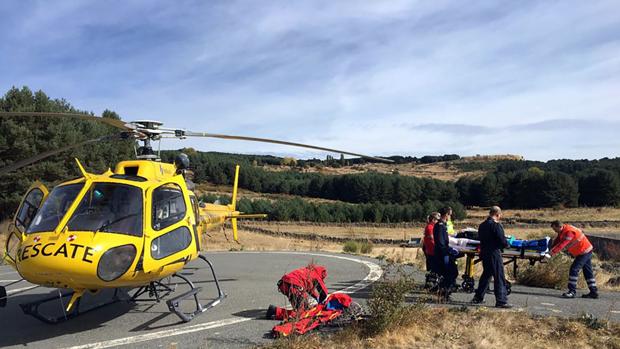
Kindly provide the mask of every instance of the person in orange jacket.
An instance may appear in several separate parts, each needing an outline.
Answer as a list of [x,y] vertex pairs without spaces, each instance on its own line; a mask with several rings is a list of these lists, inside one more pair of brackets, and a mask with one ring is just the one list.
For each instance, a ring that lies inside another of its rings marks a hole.
[[582,270],[590,292],[581,296],[584,298],[590,298],[595,299],[599,297],[591,261],[592,257],[593,246],[581,230],[568,224],[564,224],[559,221],[554,221],[551,225],[552,229],[558,234],[551,248],[551,255],[554,256],[566,248],[568,253],[575,258],[570,268],[568,286],[568,291],[562,294],[562,298],[575,298],[579,272]]

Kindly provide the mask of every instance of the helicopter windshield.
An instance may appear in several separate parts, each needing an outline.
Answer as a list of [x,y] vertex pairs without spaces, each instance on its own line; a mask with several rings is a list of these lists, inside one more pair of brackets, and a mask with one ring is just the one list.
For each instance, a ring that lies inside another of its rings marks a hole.
[[27,234],[41,232],[47,232],[55,230],[57,226],[83,187],[84,183],[79,183],[73,184],[59,186],[53,189],[49,196],[38,211],[26,232]]
[[140,188],[128,185],[115,183],[94,183],[84,195],[79,205],[68,223],[69,230],[78,231],[110,232],[138,236],[142,236],[143,230],[142,224],[143,218],[143,210],[142,191]]

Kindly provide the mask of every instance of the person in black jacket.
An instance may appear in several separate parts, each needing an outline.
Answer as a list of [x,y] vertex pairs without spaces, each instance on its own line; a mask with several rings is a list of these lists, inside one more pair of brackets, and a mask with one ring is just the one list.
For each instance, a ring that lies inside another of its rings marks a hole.
[[494,205],[489,212],[489,217],[479,226],[478,231],[480,243],[480,256],[483,266],[483,272],[473,299],[472,303],[482,303],[489,284],[490,278],[493,277],[494,281],[494,292],[496,300],[496,307],[501,308],[511,308],[512,306],[508,303],[503,261],[501,254],[502,249],[509,246],[502,226],[499,222],[502,214],[500,207]]
[[449,300],[449,296],[454,285],[458,274],[458,270],[454,262],[453,254],[454,255],[459,253],[449,247],[449,240],[447,223],[450,218],[450,208],[443,208],[439,211],[440,215],[440,221],[436,223],[433,229],[433,235],[435,244],[434,253],[436,271],[441,277],[441,281],[439,284],[439,294],[445,302]]

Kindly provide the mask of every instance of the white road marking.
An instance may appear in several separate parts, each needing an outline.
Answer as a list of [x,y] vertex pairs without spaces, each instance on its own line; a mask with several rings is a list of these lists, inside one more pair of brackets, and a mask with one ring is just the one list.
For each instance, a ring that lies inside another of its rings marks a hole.
[[255,253],[288,254],[306,255],[333,258],[350,261],[362,264],[369,268],[369,272],[365,278],[359,282],[344,289],[333,293],[344,293],[349,294],[354,293],[368,286],[379,279],[383,273],[383,269],[376,263],[356,258],[343,256],[325,254],[315,253],[294,252],[278,251],[246,251],[242,252],[234,252],[236,253],[257,254]]
[[368,261],[350,257],[329,255],[325,254],[305,253],[301,254],[335,258],[351,261],[363,264],[369,268],[369,272],[365,278],[359,282],[344,289],[333,293],[340,293],[351,294],[356,292],[368,286],[379,279],[383,275],[383,270],[378,264]]
[[7,295],[9,295],[20,292],[25,291],[39,287],[38,285],[32,285],[34,286],[30,286],[16,289],[9,290],[7,291]]
[[541,305],[550,306],[555,306],[555,304],[549,303],[540,303]]
[[[168,337],[231,325],[253,320],[253,318],[240,318],[236,317],[227,319],[216,321],[174,329],[166,330],[135,336],[93,343],[67,348],[68,349],[95,349],[126,345]],[[308,255],[341,259],[356,262],[366,265],[370,270],[365,278],[359,282],[335,293],[353,293],[368,286],[373,282],[379,279],[383,273],[381,267],[375,263],[350,257],[329,255],[327,254],[307,253],[297,252],[236,252],[239,253],[270,253],[291,254]]]
[[191,333],[209,329],[250,321],[253,318],[240,318],[236,317],[222,320],[204,323],[185,327],[176,329],[171,329],[135,336],[93,343],[66,348],[69,349],[92,349],[107,348],[117,346],[133,344],[151,340],[159,339],[167,337]]

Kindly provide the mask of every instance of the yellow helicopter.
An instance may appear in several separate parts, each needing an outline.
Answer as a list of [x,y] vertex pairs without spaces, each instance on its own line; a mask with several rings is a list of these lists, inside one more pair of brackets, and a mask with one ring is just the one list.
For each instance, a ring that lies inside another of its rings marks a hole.
[[[116,293],[119,288],[138,288],[130,299],[134,300],[145,294],[158,301],[173,293],[174,289],[161,281],[166,278],[180,278],[190,290],[167,300],[168,309],[186,322],[219,303],[226,297],[219,284],[213,265],[201,253],[201,236],[211,229],[220,227],[230,219],[234,240],[238,240],[237,219],[266,217],[262,214],[248,215],[236,210],[236,206],[239,166],[236,167],[231,205],[200,203],[193,191],[194,186],[188,175],[189,159],[185,154],[179,154],[173,164],[161,162],[158,155],[153,151],[152,142],[167,138],[204,137],[274,143],[358,156],[379,161],[391,162],[385,159],[333,149],[270,139],[207,133],[162,127],[161,121],[143,120],[130,122],[81,114],[28,112],[1,112],[0,117],[65,117],[102,122],[119,129],[121,133],[86,141],[51,151],[11,164],[0,170],[0,175],[15,170],[64,151],[91,143],[119,139],[136,139],[136,160],[123,161],[101,174],[88,173],[76,158],[82,177],[56,185],[50,192],[43,184],[37,182],[27,191],[14,217],[5,248],[4,261],[16,269],[24,280],[39,286],[72,290],[67,293],[20,305],[24,312],[48,323],[56,323],[119,300]],[[197,296],[201,289],[185,276],[179,273],[187,263],[198,258],[206,262],[212,273],[218,296],[207,304],[201,304]],[[95,293],[103,289],[115,289],[113,301],[80,311],[80,299],[86,291]],[[51,317],[43,314],[38,310],[42,304],[67,297],[69,300],[61,317]],[[179,302],[194,299],[196,308],[188,313],[180,309]],[[0,286],[0,306],[5,306],[8,298],[5,286]]]

